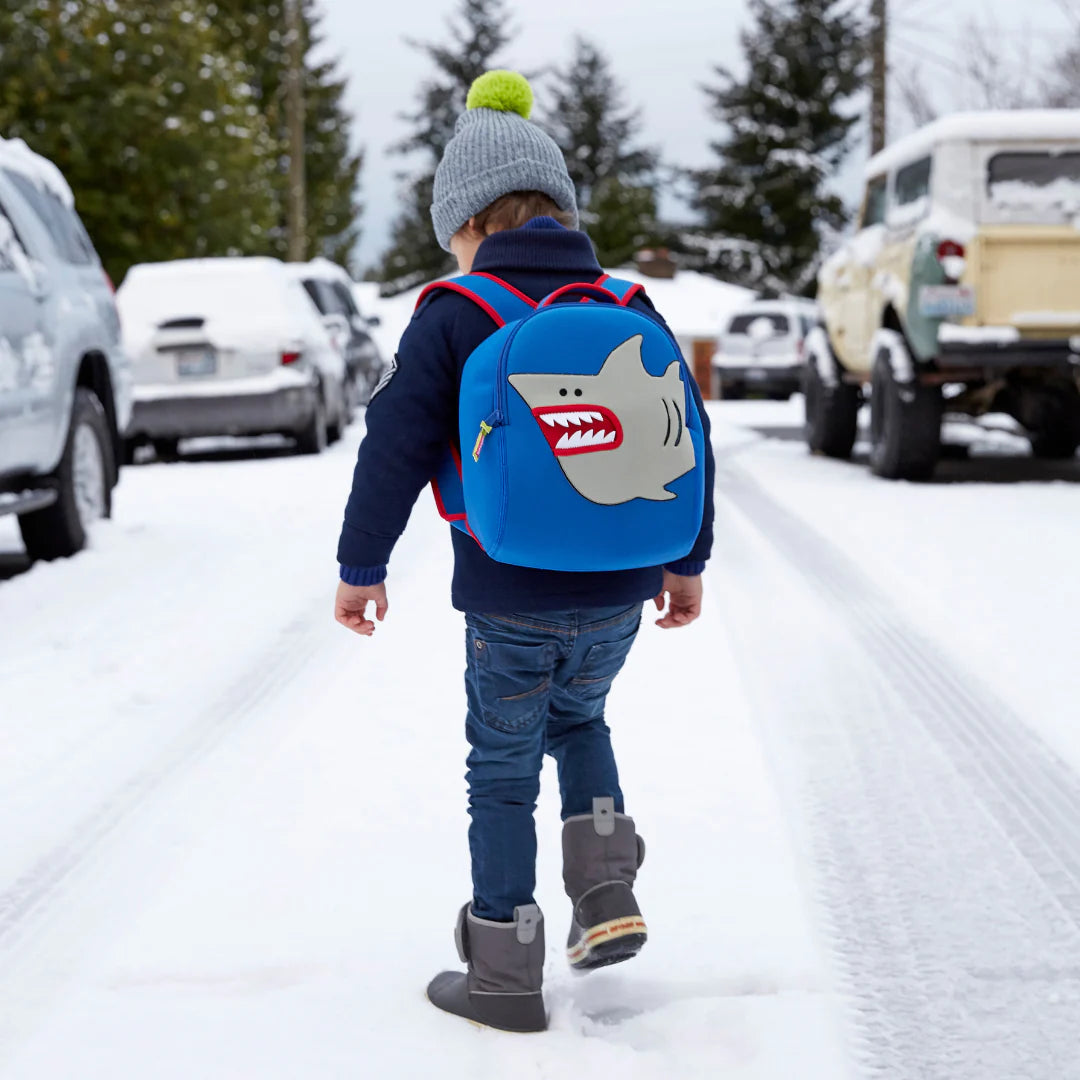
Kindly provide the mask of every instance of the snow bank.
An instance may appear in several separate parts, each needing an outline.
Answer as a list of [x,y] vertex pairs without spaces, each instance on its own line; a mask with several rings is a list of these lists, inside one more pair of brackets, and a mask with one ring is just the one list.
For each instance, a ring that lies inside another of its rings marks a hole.
[[945,117],[894,143],[870,159],[865,168],[867,178],[877,176],[931,153],[940,143],[960,141],[989,142],[1080,141],[1080,110],[994,110],[960,113]]
[[62,173],[52,162],[31,150],[22,139],[7,140],[0,136],[0,168],[11,169],[19,172],[28,177],[41,188],[49,191],[67,206],[74,207],[74,196]]

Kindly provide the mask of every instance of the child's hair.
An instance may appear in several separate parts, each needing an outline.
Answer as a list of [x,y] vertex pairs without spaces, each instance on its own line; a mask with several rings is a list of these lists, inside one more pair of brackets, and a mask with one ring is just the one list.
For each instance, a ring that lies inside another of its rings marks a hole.
[[574,212],[561,210],[551,198],[537,190],[505,194],[474,217],[476,231],[485,236],[494,232],[519,228],[534,218],[542,216],[551,217],[565,227],[573,229],[577,227],[577,220]]

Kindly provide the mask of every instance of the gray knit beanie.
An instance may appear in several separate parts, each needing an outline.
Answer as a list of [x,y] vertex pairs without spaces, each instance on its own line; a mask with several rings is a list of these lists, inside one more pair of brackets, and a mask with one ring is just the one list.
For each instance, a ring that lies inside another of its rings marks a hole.
[[432,219],[439,245],[448,252],[451,237],[473,217],[505,195],[520,191],[538,191],[550,197],[561,210],[573,212],[575,228],[578,222],[575,189],[559,146],[546,133],[528,120],[534,96],[527,80],[517,72],[491,71],[474,81],[467,99],[467,111],[458,119],[454,136],[449,143],[435,174]]

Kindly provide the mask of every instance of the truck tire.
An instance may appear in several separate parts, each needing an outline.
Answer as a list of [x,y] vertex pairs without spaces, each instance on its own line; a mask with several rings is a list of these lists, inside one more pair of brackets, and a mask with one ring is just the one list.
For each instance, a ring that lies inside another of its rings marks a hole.
[[1066,460],[1074,457],[1080,445],[1080,393],[1070,392],[1056,396],[1046,403],[1038,428],[1032,431],[1029,436],[1033,454],[1037,458],[1048,460]]
[[321,385],[315,389],[312,415],[307,424],[296,435],[297,449],[300,454],[320,454],[328,446],[328,423],[324,397]]
[[49,482],[59,495],[53,505],[19,516],[20,531],[30,560],[50,560],[71,556],[84,548],[90,526],[97,520],[111,516],[111,478],[114,474],[113,446],[105,411],[97,396],[87,388],[77,387],[70,428],[61,462]]
[[805,398],[805,438],[811,452],[839,459],[850,459],[856,438],[860,395],[858,387],[840,383],[831,386],[825,382],[812,355],[807,360],[804,371],[803,389]]
[[160,463],[176,463],[179,459],[179,438],[158,438],[151,441],[156,457]]
[[893,371],[888,349],[880,348],[875,356],[872,373],[870,470],[876,475],[887,479],[930,480],[941,454],[941,432],[943,413],[943,401],[940,388],[898,383]]

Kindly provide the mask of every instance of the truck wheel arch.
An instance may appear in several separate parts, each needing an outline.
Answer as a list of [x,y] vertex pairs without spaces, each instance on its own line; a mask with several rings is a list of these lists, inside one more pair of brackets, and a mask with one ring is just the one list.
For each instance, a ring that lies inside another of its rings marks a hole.
[[105,413],[113,446],[114,473],[112,480],[114,487],[118,479],[119,462],[123,460],[123,450],[121,434],[118,429],[114,396],[109,365],[103,353],[96,351],[89,351],[81,357],[75,385],[90,390],[98,399]]

